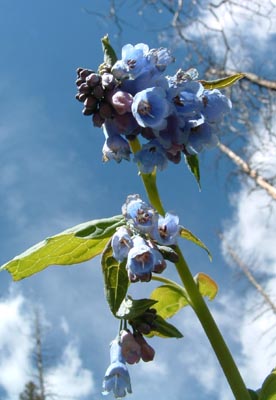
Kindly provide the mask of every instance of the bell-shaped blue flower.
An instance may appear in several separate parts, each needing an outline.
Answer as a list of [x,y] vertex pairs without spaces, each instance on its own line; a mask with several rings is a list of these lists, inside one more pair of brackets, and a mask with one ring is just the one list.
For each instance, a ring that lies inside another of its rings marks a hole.
[[111,364],[107,369],[104,377],[103,384],[103,390],[102,394],[106,395],[112,391],[116,399],[117,398],[121,398],[126,396],[127,392],[132,393],[129,373],[127,368],[125,364],[125,360],[122,354],[121,346],[118,339],[112,341],[110,349],[110,354]]
[[113,122],[106,121],[103,126],[103,131],[106,139],[102,150],[103,154],[103,161],[108,161],[113,159],[119,163],[124,159],[129,160],[131,151],[128,143],[126,139],[125,139],[119,134],[115,125]]
[[202,112],[205,118],[208,123],[219,123],[223,119],[224,115],[230,112],[232,105],[230,100],[217,89],[212,90],[204,90],[202,97]]
[[179,218],[177,215],[170,213],[166,213],[165,217],[159,216],[157,228],[152,232],[152,236],[159,244],[164,245],[171,245],[176,244],[179,234]]
[[112,72],[114,76],[118,79],[122,79],[129,78],[135,79],[149,67],[150,62],[147,56],[149,51],[148,45],[141,43],[134,45],[128,44],[122,47],[122,59],[117,61],[112,68]]
[[149,127],[158,130],[164,129],[166,127],[167,123],[166,119],[171,112],[171,108],[169,103],[166,97],[166,92],[163,88],[159,87],[152,87],[147,89],[146,89],[139,92],[134,96],[132,106],[132,112],[138,124],[142,127]]
[[155,255],[153,250],[141,236],[138,235],[133,238],[133,246],[130,250],[128,254],[127,263],[126,267],[131,281],[135,281],[139,280],[144,281],[149,281],[151,278],[151,274],[153,270],[155,263]]
[[111,244],[113,251],[113,255],[116,260],[120,262],[127,258],[128,253],[133,244],[129,231],[126,227],[120,227],[115,233],[112,238],[111,243]]
[[159,142],[155,139],[150,141],[142,146],[142,149],[135,154],[134,158],[134,162],[138,163],[138,167],[141,173],[147,174],[152,172],[155,167],[161,171],[167,167],[168,163],[166,152]]
[[143,202],[139,195],[129,195],[125,203],[122,208],[122,212],[125,218],[134,225],[135,229],[136,229],[142,233],[148,233],[152,231],[157,223],[158,215],[156,211],[151,207],[147,203]]
[[189,154],[197,154],[206,148],[209,149],[215,147],[219,142],[217,134],[217,130],[216,125],[212,125],[207,123],[204,123],[196,128],[192,128],[191,131],[186,148]]

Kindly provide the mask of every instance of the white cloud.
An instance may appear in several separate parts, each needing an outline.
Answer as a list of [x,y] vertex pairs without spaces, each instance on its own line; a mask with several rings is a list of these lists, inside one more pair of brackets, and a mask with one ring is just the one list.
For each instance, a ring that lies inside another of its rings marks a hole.
[[32,344],[30,340],[31,332],[31,322],[25,310],[24,309],[25,301],[22,295],[16,295],[0,302],[0,313],[1,317],[0,332],[0,385],[4,388],[7,393],[7,399],[12,400],[18,398],[18,394],[30,378],[30,356],[32,348]]
[[[9,297],[0,301],[0,313],[1,317],[0,332],[0,388],[6,392],[6,396],[4,400],[18,400],[19,395],[24,388],[25,384],[36,376],[36,372],[32,362],[34,343],[33,337],[34,321],[32,309],[25,298],[21,294],[11,293]],[[59,363],[45,370],[45,375],[46,389],[48,389],[48,384],[51,391],[60,395],[74,396],[74,399],[80,400],[94,392],[94,382],[92,372],[83,367],[78,348],[75,343],[70,342],[65,348],[61,359]]]
[[84,368],[82,364],[77,347],[74,343],[69,343],[64,350],[60,363],[47,371],[47,375],[46,378],[50,393],[56,394],[58,396],[64,397],[68,396],[73,398],[80,399],[94,392],[94,385],[92,372],[89,370]]

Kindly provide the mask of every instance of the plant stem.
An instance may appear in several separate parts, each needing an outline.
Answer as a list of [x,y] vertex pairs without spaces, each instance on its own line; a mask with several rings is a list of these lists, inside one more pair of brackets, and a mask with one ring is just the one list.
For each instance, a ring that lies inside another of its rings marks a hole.
[[192,306],[209,340],[231,388],[236,400],[252,400],[232,356],[218,328],[214,319],[200,293],[181,251],[177,245],[176,250],[179,256],[179,261],[175,264],[179,275],[189,297]]
[[[197,286],[187,264],[179,247],[175,246],[179,257],[179,262],[175,263],[179,276],[188,295],[192,306],[205,332],[222,368],[236,400],[251,400],[251,397],[244,383],[239,371],[227,346],[217,326],[215,321],[199,291]],[[140,174],[144,184],[146,192],[151,204],[160,214],[164,215],[165,213],[159,195],[156,183],[156,173],[150,174]],[[134,153],[140,149],[140,142],[136,139],[130,142],[131,149]]]

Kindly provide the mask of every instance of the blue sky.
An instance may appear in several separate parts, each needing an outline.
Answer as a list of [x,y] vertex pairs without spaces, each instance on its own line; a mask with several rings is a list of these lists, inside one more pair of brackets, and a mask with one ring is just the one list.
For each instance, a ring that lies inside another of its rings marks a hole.
[[[119,55],[122,44],[143,42],[152,47],[159,46],[156,29],[149,29],[151,21],[157,22],[154,15],[147,15],[146,20],[138,16],[136,3],[129,1],[129,6],[122,8],[122,16],[131,26],[125,24],[120,38],[112,21],[88,12],[84,9],[108,15],[108,1],[84,1],[62,0],[36,1],[0,0],[0,70],[2,78],[0,82],[0,136],[1,162],[0,187],[1,265],[42,239],[84,221],[118,214],[128,194],[144,192],[134,163],[102,163],[103,134],[100,129],[93,128],[89,117],[82,117],[81,106],[75,99],[75,79],[77,66],[95,68],[102,62],[101,37],[108,33]],[[1,272],[0,286],[1,290],[0,305],[2,324],[0,328],[0,365],[3,373],[0,377],[0,397],[4,400],[15,400],[32,373],[30,358],[31,348],[26,338],[31,332],[33,307],[38,306],[48,327],[45,339],[50,352],[51,361],[47,377],[50,389],[77,400],[101,399],[101,381],[109,361],[109,343],[117,333],[117,323],[111,316],[104,298],[100,262],[96,259],[81,265],[70,267],[52,267],[22,282],[14,283],[7,272]],[[201,192],[183,163],[177,166],[172,165],[158,176],[161,197],[166,208],[179,214],[181,223],[202,239],[211,250],[214,261],[210,263],[205,253],[188,242],[181,245],[194,274],[200,271],[210,274],[219,284],[220,291],[216,301],[210,305],[241,368],[245,370],[248,357],[243,354],[246,344],[250,321],[244,317],[241,310],[249,305],[236,281],[221,252],[217,233],[224,228],[227,220],[227,231],[234,241],[242,234],[248,237],[253,233],[248,231],[249,221],[239,218],[247,213],[241,210],[240,196],[246,196],[238,185],[232,185],[230,194],[226,183],[232,166],[224,160],[216,163],[219,154],[216,149],[201,156],[202,186]],[[232,399],[227,385],[201,329],[190,310],[185,310],[173,320],[185,336],[182,340],[152,339],[156,352],[156,362],[131,366],[133,393],[130,398],[135,400],[147,397],[151,400],[180,399]],[[251,364],[249,385],[258,386],[274,364],[264,357],[262,364],[270,365],[260,378]],[[134,287],[134,295],[148,296],[154,284],[147,284]],[[247,208],[251,221],[256,221],[255,206],[261,199],[253,198]],[[245,249],[249,253],[254,245],[264,238],[255,235]],[[157,23],[164,27],[168,25],[168,15],[161,14]],[[181,65],[181,48],[177,48],[176,68]],[[275,257],[273,253],[269,259],[275,269]],[[175,277],[174,270],[168,270],[169,277]],[[269,243],[263,242],[263,248],[269,248]]]

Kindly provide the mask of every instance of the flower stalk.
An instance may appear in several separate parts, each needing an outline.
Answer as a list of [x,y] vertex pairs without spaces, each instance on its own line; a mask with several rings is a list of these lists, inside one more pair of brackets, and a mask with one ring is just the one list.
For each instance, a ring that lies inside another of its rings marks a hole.
[[[231,389],[233,394],[237,400],[251,400],[251,397],[248,391],[232,356],[215,321],[198,289],[197,285],[191,273],[187,263],[179,247],[175,245],[175,249],[180,259],[175,264],[177,270],[180,278],[189,298],[191,305],[195,312],[203,328],[214,351],[223,371]],[[150,174],[140,174],[142,180],[149,200],[151,204],[160,214],[164,215],[165,213],[163,206],[161,202],[156,182],[156,173]],[[129,143],[133,152],[139,151],[140,145],[138,139],[133,140]]]

